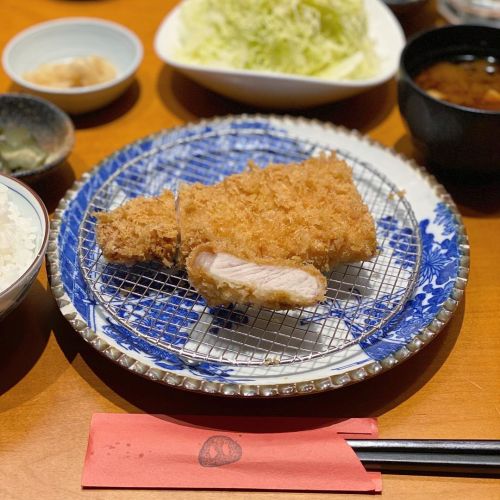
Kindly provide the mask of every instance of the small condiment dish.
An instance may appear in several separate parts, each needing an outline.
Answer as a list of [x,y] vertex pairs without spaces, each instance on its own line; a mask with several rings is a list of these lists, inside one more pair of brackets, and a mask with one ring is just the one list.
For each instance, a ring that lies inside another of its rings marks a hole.
[[[4,69],[10,78],[25,91],[50,100],[64,110],[73,114],[79,114],[97,109],[111,102],[123,93],[132,82],[136,71],[142,61],[143,49],[141,42],[133,32],[116,23],[99,18],[64,18],[50,21],[35,25],[17,34],[6,46],[3,52],[2,61]],[[113,65],[116,69],[116,75],[111,81],[82,87],[58,88],[44,86],[27,81],[23,75],[45,63],[58,62],[86,56],[100,56]]]
[[31,262],[25,271],[11,284],[4,289],[0,289],[0,320],[21,303],[38,274],[41,267],[48,244],[49,230],[49,219],[47,211],[42,201],[35,192],[23,183],[18,180],[11,177],[0,174],[0,184],[7,186],[9,202],[15,206],[21,215],[27,218],[32,222],[36,236],[36,240],[34,254]]
[[429,164],[443,171],[474,173],[491,173],[500,171],[500,111],[494,111],[462,106],[434,97],[418,86],[415,81],[416,76],[425,68],[438,61],[452,60],[465,55],[485,58],[491,56],[500,58],[500,30],[492,27],[465,25],[438,28],[415,35],[408,43],[401,56],[398,90],[398,97],[400,112],[410,132],[414,144]]
[[157,31],[154,44],[156,52],[160,59],[197,83],[225,96],[244,103],[260,107],[279,109],[298,109],[332,102],[355,95],[370,89],[391,79],[397,71],[400,53],[404,46],[405,38],[399,23],[388,7],[380,0],[366,0],[365,5],[367,16],[369,37],[373,40],[375,51],[381,61],[380,69],[377,75],[368,79],[350,80],[336,80],[280,73],[221,68],[181,62],[175,57],[180,45],[179,29],[181,24],[180,7],[173,9],[162,22]]
[[28,131],[46,155],[42,163],[35,168],[10,172],[8,174],[26,181],[30,181],[43,175],[63,161],[69,155],[74,143],[74,126],[68,115],[53,104],[44,99],[26,94],[0,94],[0,129],[5,130],[9,128],[22,128]]

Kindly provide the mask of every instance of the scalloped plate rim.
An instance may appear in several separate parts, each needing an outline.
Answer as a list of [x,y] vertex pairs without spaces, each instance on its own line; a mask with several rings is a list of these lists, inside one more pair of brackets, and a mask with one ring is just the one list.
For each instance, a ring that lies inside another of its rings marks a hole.
[[[107,156],[72,185],[60,202],[54,214],[47,257],[47,265],[51,288],[62,313],[78,333],[104,356],[119,365],[148,379],[157,381],[166,385],[200,393],[230,396],[254,397],[292,396],[317,393],[350,385],[385,372],[418,352],[434,338],[444,327],[458,306],[468,279],[469,267],[469,248],[467,234],[458,210],[450,196],[433,176],[415,162],[369,138],[357,131],[317,120],[285,115],[243,114],[225,116],[201,120],[188,124],[161,130],[138,139]],[[374,361],[368,365],[328,377],[291,383],[286,382],[266,385],[204,381],[153,366],[149,367],[129,353],[120,353],[116,356],[117,349],[111,346],[95,332],[91,330],[73,305],[70,298],[62,288],[59,272],[59,258],[57,248],[57,240],[62,216],[67,205],[77,194],[81,186],[103,165],[124,151],[174,131],[244,120],[255,120],[273,122],[290,122],[296,126],[305,125],[320,127],[330,131],[352,137],[384,151],[403,162],[419,175],[453,214],[457,222],[460,257],[457,275],[448,298],[431,322],[416,332],[414,338],[404,347],[397,352],[380,361]],[[440,316],[437,326],[431,324]]]

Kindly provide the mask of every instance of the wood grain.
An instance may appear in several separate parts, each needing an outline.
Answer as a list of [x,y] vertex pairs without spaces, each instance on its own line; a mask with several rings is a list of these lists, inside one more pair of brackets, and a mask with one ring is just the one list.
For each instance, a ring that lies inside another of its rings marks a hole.
[[[143,491],[80,490],[80,478],[91,416],[94,412],[151,412],[175,415],[201,414],[303,416],[378,416],[382,438],[500,438],[500,282],[500,182],[441,178],[462,212],[470,239],[472,265],[466,297],[450,323],[431,345],[397,368],[374,379],[330,393],[286,400],[230,400],[187,393],[150,383],[108,362],[84,343],[61,316],[49,290],[44,269],[22,305],[0,324],[0,498],[5,499],[147,499],[167,496],[173,500],[251,499],[267,500],[285,498],[322,500],[340,495],[324,494],[259,492]],[[121,99],[92,114],[75,118],[76,144],[67,162],[56,173],[34,186],[52,212],[70,184],[104,157],[129,142],[157,130],[213,116],[254,111],[201,88],[163,65],[153,52],[152,41],[159,22],[175,2],[167,0],[65,0],[2,0],[0,20],[0,48],[21,29],[48,19],[69,16],[92,16],[114,20],[134,30],[144,42],[145,56],[134,84]],[[395,81],[354,98],[301,113],[307,116],[361,130],[376,140],[418,160],[397,109]],[[499,483],[490,479],[384,475],[384,498],[500,499]],[[441,23],[431,3],[403,23],[407,34]],[[16,91],[3,71],[0,75],[0,92]],[[347,495],[346,499],[363,498],[357,495]]]

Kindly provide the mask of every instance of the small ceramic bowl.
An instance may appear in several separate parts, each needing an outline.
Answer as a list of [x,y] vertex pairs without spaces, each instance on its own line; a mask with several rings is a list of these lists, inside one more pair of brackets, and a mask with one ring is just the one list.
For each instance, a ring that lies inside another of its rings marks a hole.
[[36,141],[39,147],[45,151],[47,155],[42,165],[32,170],[20,170],[10,174],[26,181],[30,181],[41,176],[62,162],[71,151],[74,141],[74,127],[68,115],[51,103],[43,99],[26,94],[0,94],[0,129],[4,130],[9,127],[21,127],[27,129]]
[[[24,90],[50,100],[69,113],[77,114],[95,110],[111,102],[124,92],[131,83],[143,56],[142,44],[136,35],[128,29],[114,22],[91,18],[62,18],[33,26],[16,35],[4,48],[2,60],[4,69],[10,78]],[[93,55],[101,56],[114,65],[117,71],[116,77],[110,81],[90,86],[56,89],[29,82],[22,77],[27,72],[35,69],[42,64]]]
[[431,165],[447,171],[474,173],[491,173],[500,171],[500,112],[470,108],[450,103],[433,97],[419,87],[413,79],[424,68],[435,62],[465,55],[484,57],[493,56],[500,59],[500,29],[482,26],[460,25],[434,29],[417,35],[410,40],[401,55],[400,74],[398,85],[398,99],[401,114],[410,132],[415,146],[423,155],[425,160]]
[[366,0],[365,4],[367,15],[369,36],[374,42],[375,50],[381,61],[380,72],[372,78],[361,80],[334,80],[269,72],[219,68],[201,65],[184,63],[176,59],[176,53],[180,45],[179,33],[180,23],[180,7],[175,8],[162,22],[157,31],[154,44],[157,55],[165,62],[201,85],[225,96],[247,104],[267,108],[295,109],[309,107],[339,100],[368,90],[392,78],[396,73],[401,51],[404,46],[405,38],[399,23],[388,7],[380,0]]
[[34,191],[18,180],[11,177],[0,174],[0,183],[8,188],[8,196],[9,202],[15,205],[21,215],[30,219],[35,229],[36,237],[36,244],[33,258],[28,268],[11,284],[4,289],[0,289],[0,320],[21,303],[38,274],[44,258],[48,243],[49,231],[49,219],[47,211],[42,201]]

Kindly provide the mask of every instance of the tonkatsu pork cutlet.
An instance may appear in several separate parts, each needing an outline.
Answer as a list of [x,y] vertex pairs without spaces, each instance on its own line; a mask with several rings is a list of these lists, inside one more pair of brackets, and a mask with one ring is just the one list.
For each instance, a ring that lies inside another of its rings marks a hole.
[[[334,155],[307,159],[300,164],[272,165],[262,169],[251,165],[249,171],[228,177],[214,186],[195,184],[181,186],[178,200],[181,241],[179,258],[182,263],[186,262],[190,282],[212,304],[227,304],[231,298],[276,309],[312,304],[322,299],[326,290],[326,280],[320,280],[317,270],[328,272],[338,263],[359,261],[372,257],[376,250],[376,236],[374,222],[353,183],[351,169]],[[210,243],[211,247],[200,250],[198,246]]]
[[189,279],[205,299],[209,305],[215,305],[235,303],[246,304],[255,304],[272,309],[284,309],[314,305],[324,298],[326,287],[326,279],[319,270],[310,264],[302,264],[291,260],[270,258],[255,258],[250,261],[235,256],[217,248],[216,244],[206,243],[197,246],[188,256],[187,265]]
[[310,263],[322,271],[330,271],[337,263],[363,260],[373,256],[376,248],[376,238],[374,222],[353,183],[351,170],[345,162],[332,155],[309,159],[300,164],[271,165],[263,169],[251,166],[249,171],[228,177],[216,185],[206,186],[199,184],[183,185],[180,190],[179,201],[181,241],[180,256],[184,260],[198,244],[209,242],[214,242],[225,247],[225,251],[245,259],[266,258],[288,259],[300,263]]
[[[276,309],[310,305],[321,300],[326,292],[326,281],[319,271],[328,272],[338,263],[359,261],[372,257],[376,250],[376,238],[374,222],[353,183],[351,169],[333,154],[307,160],[300,164],[272,165],[262,169],[251,164],[248,171],[228,177],[221,182],[211,186],[196,184],[181,186],[177,201],[180,244],[178,251],[178,264],[186,266],[191,284],[214,306],[236,302],[265,306]],[[146,246],[136,253],[138,260],[150,260],[153,252]],[[175,225],[175,213],[163,211],[163,217],[172,217],[168,227]],[[102,245],[104,255],[108,257],[104,239]],[[133,224],[133,217],[127,214],[128,221]]]
[[177,247],[178,232],[175,211],[175,202],[173,193],[167,190],[159,196],[152,198],[137,197],[109,213],[101,212],[95,214],[98,220],[96,237],[105,257],[112,262],[131,264],[140,261],[160,260],[167,268],[174,264]]

